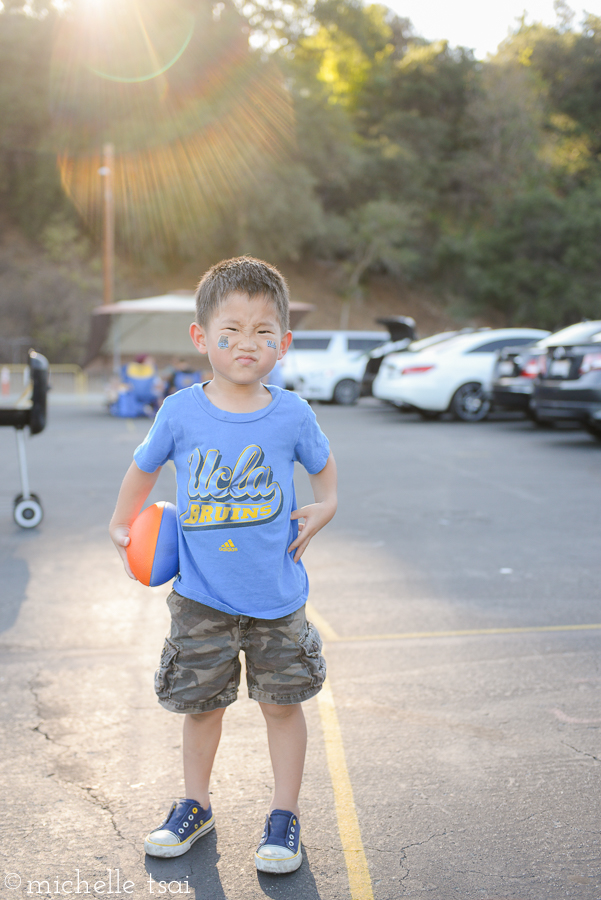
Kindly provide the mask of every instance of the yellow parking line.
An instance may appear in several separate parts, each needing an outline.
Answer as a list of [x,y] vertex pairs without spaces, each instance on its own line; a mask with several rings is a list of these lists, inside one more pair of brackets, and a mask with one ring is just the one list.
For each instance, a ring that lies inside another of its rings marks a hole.
[[338,826],[348,874],[351,900],[374,900],[368,866],[362,842],[358,818],[353,797],[352,787],[347,767],[341,733],[333,696],[328,682],[326,682],[318,696],[318,703],[328,764],[334,795]]
[[[334,698],[328,681],[317,697],[327,759],[334,795],[338,827],[346,864],[352,900],[373,900],[373,892],[355,805]],[[355,642],[472,636],[571,631],[584,631],[601,630],[601,624],[511,627],[399,633],[353,636],[340,636],[320,613],[311,604],[307,602],[307,614],[316,626],[323,638],[329,642]]]
[[323,639],[330,642],[361,642],[395,640],[410,640],[415,639],[513,634],[547,632],[601,630],[601,623],[563,625],[507,627],[435,631],[354,635],[339,635],[323,616],[315,609],[311,603],[307,601],[306,608],[308,617],[316,626]]
[[337,633],[324,618],[315,608],[310,601],[307,601],[306,606],[306,610],[307,616],[317,628],[322,638],[328,641],[338,641],[341,639]]
[[601,624],[580,624],[578,625],[532,626],[519,627],[491,628],[422,632],[397,633],[364,635],[337,636],[328,640],[336,642],[360,642],[394,640],[407,640],[425,638],[433,638],[496,635],[546,632],[601,630]]

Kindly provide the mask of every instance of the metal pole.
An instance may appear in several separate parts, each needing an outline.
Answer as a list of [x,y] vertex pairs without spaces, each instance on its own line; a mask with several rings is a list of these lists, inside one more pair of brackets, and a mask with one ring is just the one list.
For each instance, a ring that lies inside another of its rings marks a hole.
[[113,372],[118,375],[120,374],[121,370],[120,338],[121,315],[112,315],[113,343]]
[[103,167],[101,171],[104,179],[104,235],[103,258],[104,290],[103,301],[106,306],[114,303],[114,243],[115,223],[114,200],[114,145],[108,142],[103,149]]
[[22,499],[30,499],[30,493],[26,454],[24,429],[21,428],[16,430],[18,453],[22,490]]

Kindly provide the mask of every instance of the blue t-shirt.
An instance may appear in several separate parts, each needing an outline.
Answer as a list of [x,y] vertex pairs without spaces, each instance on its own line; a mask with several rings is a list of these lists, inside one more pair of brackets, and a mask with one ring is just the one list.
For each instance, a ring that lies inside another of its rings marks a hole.
[[180,594],[230,614],[269,619],[287,615],[304,605],[308,592],[308,579],[302,561],[295,563],[287,549],[298,535],[298,520],[290,520],[290,513],[297,508],[293,481],[294,461],[300,462],[311,475],[321,471],[329,458],[329,442],[319,427],[311,407],[295,394],[271,385],[272,402],[266,407],[251,413],[233,413],[216,408],[206,396],[203,385],[195,385],[166,398],[144,442],[136,450],[133,458],[141,470],[151,473],[171,458],[176,467],[180,573],[173,586]]

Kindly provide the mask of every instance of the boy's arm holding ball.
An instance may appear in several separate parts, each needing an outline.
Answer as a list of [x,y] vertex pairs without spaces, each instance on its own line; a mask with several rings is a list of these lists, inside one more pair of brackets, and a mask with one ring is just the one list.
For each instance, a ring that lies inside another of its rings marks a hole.
[[160,466],[152,473],[146,473],[139,468],[133,461],[123,480],[118,497],[116,507],[109,526],[110,535],[121,557],[126,571],[130,578],[137,580],[131,569],[127,557],[126,548],[130,541],[129,534],[131,525],[136,518],[157,480],[161,470]]
[[315,502],[292,512],[291,519],[304,519],[304,524],[299,522],[299,533],[297,538],[288,548],[289,553],[296,549],[293,562],[298,562],[303,554],[313,536],[333,518],[337,508],[337,473],[335,461],[331,452],[324,468],[316,474],[309,474]]

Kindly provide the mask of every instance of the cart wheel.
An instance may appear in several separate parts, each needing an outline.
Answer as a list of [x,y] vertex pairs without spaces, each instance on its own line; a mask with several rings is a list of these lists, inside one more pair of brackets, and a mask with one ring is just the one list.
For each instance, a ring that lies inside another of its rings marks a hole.
[[14,504],[13,515],[16,524],[23,528],[29,529],[38,526],[43,518],[43,509],[40,501],[36,494],[32,494],[25,500],[21,494],[15,498]]

